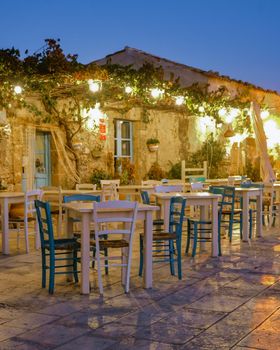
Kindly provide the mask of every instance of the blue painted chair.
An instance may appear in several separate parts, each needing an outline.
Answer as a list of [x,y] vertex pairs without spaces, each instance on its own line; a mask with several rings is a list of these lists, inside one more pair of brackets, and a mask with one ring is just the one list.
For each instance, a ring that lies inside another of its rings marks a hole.
[[[193,241],[192,256],[193,258],[196,254],[197,244],[199,242],[212,242],[212,236],[211,238],[212,230],[212,220],[201,220],[198,218],[187,218],[187,241],[185,253],[188,254],[191,240]],[[224,202],[224,188],[220,187],[210,186],[209,191],[214,194],[221,194],[221,199],[218,205],[218,244],[219,256],[223,255],[222,254],[221,249],[221,223],[222,213]]]
[[[76,283],[78,282],[78,278],[77,261],[78,263],[77,253],[79,249],[79,245],[76,239],[77,238],[54,239],[52,220],[50,206],[48,202],[43,202],[39,200],[35,200],[35,205],[39,228],[41,243],[42,265],[42,288],[46,288],[46,278],[47,270],[49,270],[49,293],[53,295],[55,282],[55,275],[60,274],[72,274]],[[65,271],[61,271],[62,268]]]
[[[142,191],[140,192],[141,196],[142,202],[144,204],[150,205],[150,200],[149,196],[148,191]],[[159,219],[155,219],[153,220],[153,224],[156,228],[156,230],[161,230],[161,228],[164,224],[164,220],[160,218]]]
[[[178,278],[181,279],[182,278],[181,257],[181,246],[182,230],[184,214],[186,204],[186,200],[179,196],[170,198],[170,203],[169,231],[153,231],[153,263],[162,262],[169,262],[170,266],[170,271],[172,275],[175,275],[175,262],[177,261],[178,274]],[[140,234],[140,258],[139,275],[142,276],[143,270],[144,261],[143,257],[144,243],[144,238],[143,234]],[[174,257],[177,253],[177,258]]]

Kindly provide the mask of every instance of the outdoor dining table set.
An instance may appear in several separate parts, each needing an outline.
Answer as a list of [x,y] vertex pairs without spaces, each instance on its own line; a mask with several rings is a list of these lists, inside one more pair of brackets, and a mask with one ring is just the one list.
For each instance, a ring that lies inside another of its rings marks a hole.
[[[169,223],[169,217],[170,201],[172,197],[179,196],[185,198],[188,206],[196,206],[200,207],[200,215],[203,220],[210,217],[212,222],[212,257],[218,257],[218,205],[221,195],[208,192],[179,192],[164,192],[152,193],[155,196],[157,205],[138,204],[137,219],[144,222],[144,271],[143,286],[146,288],[152,288],[153,284],[153,257],[152,253],[153,241],[153,218],[160,209],[164,222],[164,229],[168,231]],[[81,230],[80,251],[81,273],[81,278],[80,289],[82,294],[88,294],[90,290],[89,275],[90,277],[90,226],[93,219],[93,203],[72,202],[61,205],[65,213],[65,228],[68,236],[72,236],[74,221],[69,217],[79,218]],[[262,236],[262,196],[263,192],[262,188],[249,187],[249,188],[235,187],[236,195],[242,198],[242,229],[243,233],[242,237],[243,241],[249,241],[249,203],[251,198],[256,198],[256,236]],[[24,192],[0,192],[1,216],[2,238],[2,254],[9,254],[9,205],[13,203],[23,203],[25,196]],[[144,189],[148,189],[153,192],[153,186],[144,186],[137,185],[124,187],[122,192],[122,186],[119,187],[119,192],[129,195],[135,195]],[[63,195],[68,195],[78,193],[82,191],[69,190],[63,190]],[[48,194],[55,194],[46,191],[45,196],[46,200]],[[99,190],[90,193],[100,194]]]

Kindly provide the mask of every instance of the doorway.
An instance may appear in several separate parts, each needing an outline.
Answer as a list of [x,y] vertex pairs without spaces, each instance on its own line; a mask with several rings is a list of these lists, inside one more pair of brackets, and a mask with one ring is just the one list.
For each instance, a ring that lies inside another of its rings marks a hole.
[[50,134],[45,132],[36,132],[35,147],[35,188],[39,188],[45,186],[51,186],[51,168],[50,145]]

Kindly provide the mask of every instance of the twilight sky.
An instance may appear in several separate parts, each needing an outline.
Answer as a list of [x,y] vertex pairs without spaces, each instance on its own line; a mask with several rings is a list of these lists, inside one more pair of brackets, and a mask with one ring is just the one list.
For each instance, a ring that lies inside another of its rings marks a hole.
[[128,46],[140,49],[159,56],[205,70],[211,70],[270,89],[280,91],[280,0],[106,0],[1,0],[0,41],[0,48],[9,48],[13,46],[21,50],[22,55],[27,48],[30,54],[43,46],[45,38],[61,38],[61,45],[65,52],[78,54],[80,62],[87,63]]

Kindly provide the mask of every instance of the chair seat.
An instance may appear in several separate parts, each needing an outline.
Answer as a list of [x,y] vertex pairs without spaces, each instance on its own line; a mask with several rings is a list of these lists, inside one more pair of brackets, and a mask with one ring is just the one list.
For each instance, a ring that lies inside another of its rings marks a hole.
[[[233,214],[235,215],[240,214],[242,213],[242,209],[240,208],[236,208],[238,209],[234,209]],[[223,211],[222,209],[222,214],[227,214],[229,215],[233,212],[230,210],[224,209]]]
[[153,221],[153,225],[164,225],[164,220],[162,219],[154,219]]
[[[175,240],[177,237],[176,233],[170,233],[167,231],[153,231],[153,241],[160,240]],[[142,240],[144,239],[144,235],[142,232],[140,235]]]
[[[52,211],[51,209],[51,214],[54,215],[59,215],[60,213],[59,209],[53,209]],[[62,209],[62,214],[65,214],[65,209]]]
[[[68,239],[56,239],[54,240],[55,250],[66,250],[73,251],[73,248],[79,249],[80,247],[80,243],[74,238],[70,238]],[[49,243],[45,241],[45,245],[46,249],[49,249]]]
[[[22,217],[10,217],[9,220],[9,222],[16,223],[22,223],[24,222],[24,218]],[[30,222],[37,220],[33,217],[27,217],[27,221]]]
[[[100,240],[99,243],[100,249],[103,250],[107,248],[121,248],[128,247],[129,245],[128,241],[127,241],[123,239],[116,240],[112,240],[108,239],[109,240]],[[96,242],[94,241],[90,241],[90,245],[95,247],[96,246]]]

